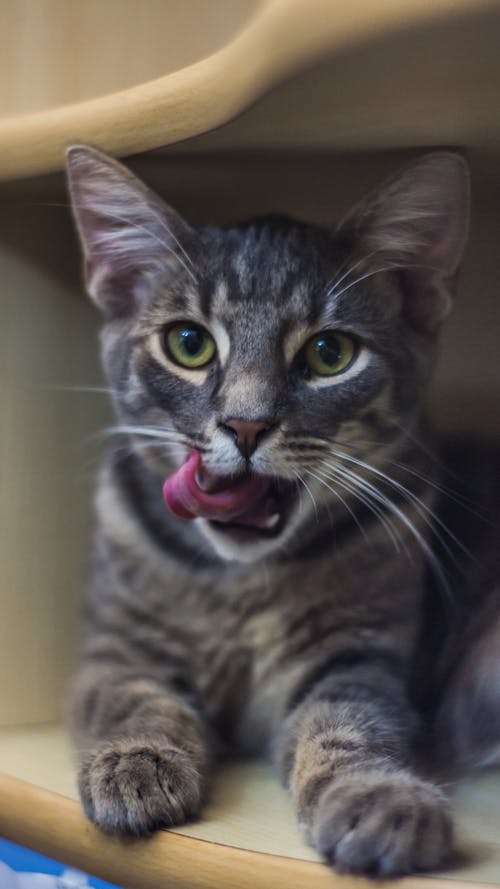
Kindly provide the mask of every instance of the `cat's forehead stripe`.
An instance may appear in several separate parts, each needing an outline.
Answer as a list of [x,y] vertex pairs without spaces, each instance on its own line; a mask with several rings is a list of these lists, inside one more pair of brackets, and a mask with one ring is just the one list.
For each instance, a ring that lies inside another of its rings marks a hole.
[[290,365],[300,349],[304,345],[312,331],[308,325],[302,324],[295,327],[286,334],[283,343],[283,351],[286,364]]

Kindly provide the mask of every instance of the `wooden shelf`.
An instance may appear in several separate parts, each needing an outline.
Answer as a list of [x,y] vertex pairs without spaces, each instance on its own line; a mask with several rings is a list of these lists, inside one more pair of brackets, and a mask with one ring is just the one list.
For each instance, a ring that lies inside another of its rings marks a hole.
[[[102,3],[67,4],[62,0],[39,0],[22,8],[4,3],[2,33],[4,46],[0,74],[6,92],[0,104],[0,178],[9,179],[62,168],[64,147],[74,141],[88,141],[114,154],[125,155],[173,144],[228,124],[220,132],[190,144],[188,151],[255,146],[349,148],[453,143],[480,144],[499,140],[500,124],[497,111],[500,80],[498,57],[500,6],[496,0],[339,0],[233,0],[197,0],[195,6],[175,0],[148,0],[148,31],[139,30],[139,0],[108,0],[104,22]],[[246,115],[238,116],[279,84],[279,88]]]
[[[355,889],[373,885],[367,881],[343,877],[331,873],[304,842],[295,823],[288,794],[279,786],[269,767],[263,763],[233,762],[218,770],[209,804],[200,822],[157,834],[151,841],[121,842],[103,836],[85,821],[77,802],[73,757],[64,732],[59,726],[41,726],[0,730],[0,760],[4,774],[0,776],[0,832],[8,838],[132,889],[158,889],[171,885],[178,889],[230,889],[293,889],[299,885],[324,889]],[[500,773],[489,773],[462,780],[453,791],[459,837],[465,864],[436,878],[412,878],[390,884],[408,889],[445,889],[454,886],[500,883]]]

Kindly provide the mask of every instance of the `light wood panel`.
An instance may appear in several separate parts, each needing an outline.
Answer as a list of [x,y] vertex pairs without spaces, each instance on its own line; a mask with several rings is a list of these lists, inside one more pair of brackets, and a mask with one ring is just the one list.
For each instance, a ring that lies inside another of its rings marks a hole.
[[188,142],[185,147],[189,152],[252,149],[342,150],[437,145],[477,145],[500,142],[500,121],[496,110],[500,99],[500,4],[488,8],[477,5],[466,10],[457,8],[432,20],[416,22],[410,27],[376,29],[365,39],[330,52],[301,72],[268,92],[236,120]]
[[87,550],[87,519],[96,455],[88,436],[105,422],[102,396],[73,391],[72,386],[90,386],[96,379],[96,314],[76,292],[36,262],[38,252],[54,258],[64,274],[69,241],[67,221],[31,205],[2,202],[0,209],[0,700],[0,724],[53,720],[58,715],[77,642],[76,617],[78,612]]
[[230,41],[256,8],[258,0],[159,0],[27,0],[0,0],[0,32],[3,36],[0,58],[0,117],[32,113],[83,101],[136,86],[190,65],[214,53]]
[[[105,838],[84,820],[75,801],[76,789],[73,757],[63,731],[56,726],[0,730],[0,767],[6,774],[0,776],[0,831],[16,842],[21,842],[82,868],[135,889],[201,887],[284,887],[313,886],[343,889],[373,886],[368,881],[337,877],[320,864],[317,854],[306,845],[296,825],[288,793],[281,788],[268,765],[257,762],[232,762],[220,768],[214,781],[211,797],[200,821],[159,834],[150,841],[122,843]],[[462,862],[436,879],[412,879],[388,884],[406,889],[440,889],[500,883],[500,772],[464,778],[454,790],[454,803]]]
[[[233,17],[233,37],[220,51],[155,79],[146,79],[110,93],[109,70],[114,81],[127,84],[129,60],[123,52],[121,74],[116,56],[110,66],[106,51],[96,55],[90,36],[74,28],[61,57],[38,49],[32,61],[28,50],[9,61],[7,79],[22,108],[25,94],[36,96],[29,101],[47,110],[12,114],[0,120],[0,177],[9,178],[62,167],[64,146],[73,141],[88,141],[120,156],[187,139],[229,122],[272,87],[327,56],[334,60],[334,78],[317,77],[312,84],[315,100],[310,102],[311,82],[278,100],[280,110],[265,105],[257,126],[243,122],[243,138],[238,136],[240,123],[236,121],[221,138],[226,145],[259,144],[370,146],[388,144],[389,138],[403,145],[432,140],[474,141],[498,138],[500,130],[496,106],[500,76],[494,62],[500,26],[500,8],[496,0],[364,0],[358,3],[343,0],[263,0],[254,7],[237,0],[243,15]],[[90,66],[95,67],[87,82],[94,98],[66,103],[59,106],[61,71],[67,79],[69,94],[84,95]],[[193,13],[181,39],[198,47],[205,19]],[[160,6],[164,18],[156,23],[159,30],[171,30],[181,7],[171,1]],[[26,33],[36,34],[36,19],[29,4],[23,8]],[[119,31],[137,33],[137,16],[124,14]],[[24,83],[24,73],[40,82],[40,91]],[[55,11],[48,33],[59,30],[61,20]],[[230,33],[226,22],[221,29],[221,41]],[[6,29],[2,43],[8,47],[11,42]]]

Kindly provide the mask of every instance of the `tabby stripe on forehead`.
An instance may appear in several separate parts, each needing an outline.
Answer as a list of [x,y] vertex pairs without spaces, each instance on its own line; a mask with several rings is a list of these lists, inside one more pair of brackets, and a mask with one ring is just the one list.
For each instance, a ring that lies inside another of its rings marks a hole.
[[216,286],[209,278],[202,278],[199,282],[198,286],[199,306],[204,317],[208,320],[211,315],[213,297],[215,292]]
[[243,292],[237,272],[232,265],[229,263],[224,266],[223,275],[223,279],[227,287],[228,301],[233,302],[240,301],[243,297]]

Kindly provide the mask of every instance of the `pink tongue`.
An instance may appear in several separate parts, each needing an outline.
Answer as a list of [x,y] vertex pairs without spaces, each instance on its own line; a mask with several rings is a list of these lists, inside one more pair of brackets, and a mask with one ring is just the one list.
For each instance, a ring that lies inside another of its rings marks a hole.
[[198,480],[202,471],[210,484],[211,479],[202,466],[200,453],[193,450],[184,464],[165,481],[163,489],[163,497],[167,506],[176,517],[186,520],[190,520],[199,517],[225,522],[237,521],[237,523],[257,527],[267,527],[269,519],[272,514],[274,504],[269,498],[270,480],[260,477],[246,477],[238,479],[216,479],[218,490],[203,490]]

